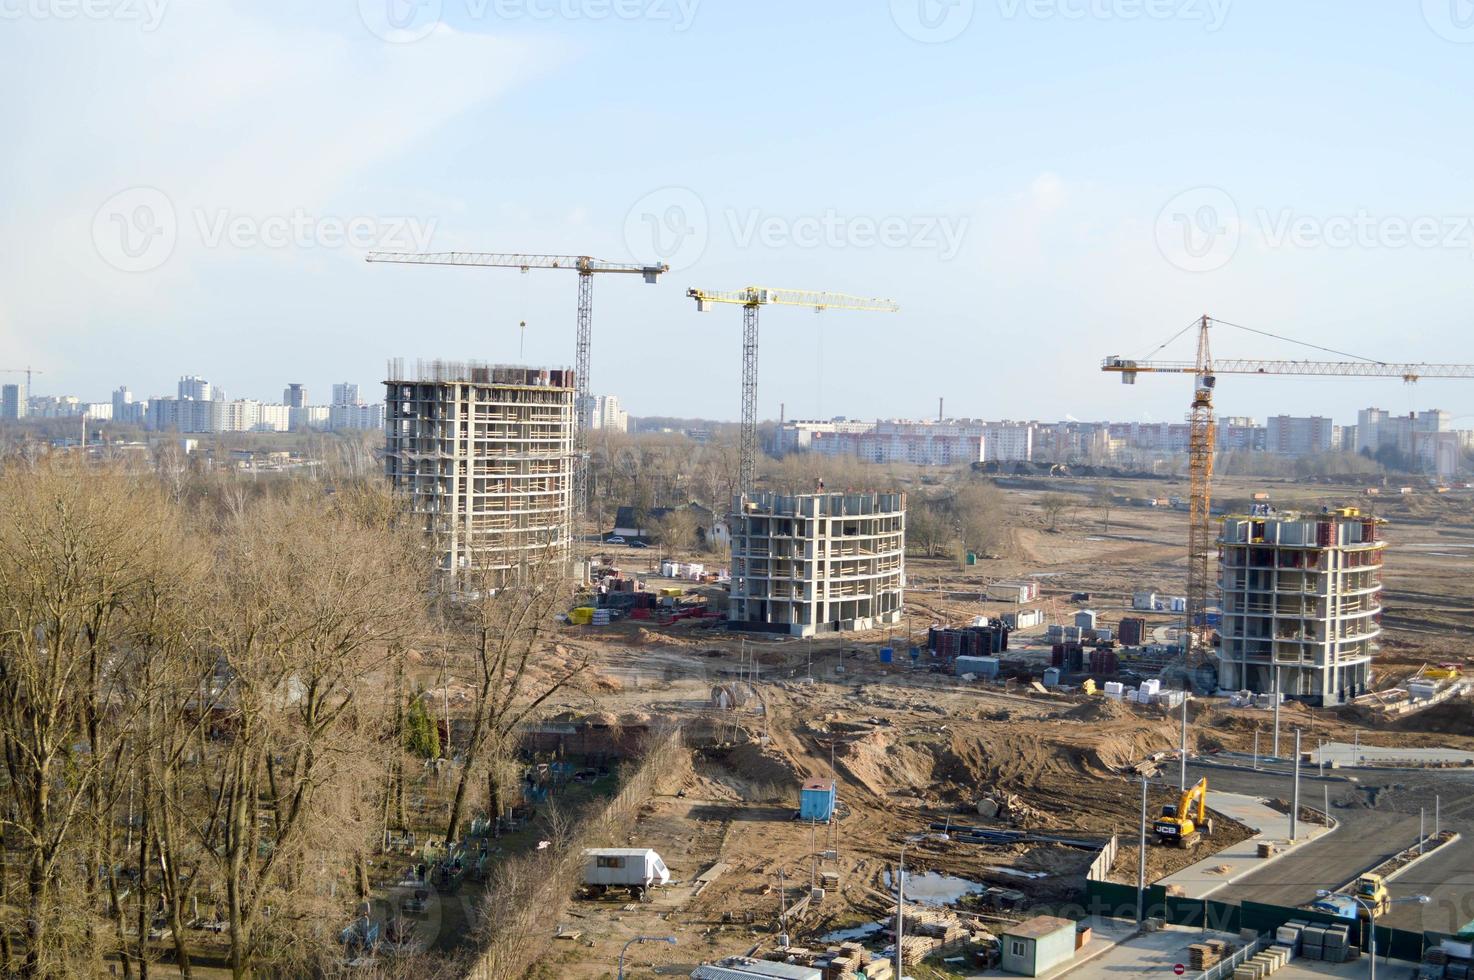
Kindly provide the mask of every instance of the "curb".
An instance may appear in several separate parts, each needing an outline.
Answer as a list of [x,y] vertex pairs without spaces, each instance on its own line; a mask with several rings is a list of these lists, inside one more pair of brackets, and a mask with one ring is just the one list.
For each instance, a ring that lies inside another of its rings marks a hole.
[[1423,854],[1384,877],[1384,883],[1394,881],[1405,872],[1427,859],[1439,853],[1443,848],[1456,843],[1460,840],[1462,835],[1456,832],[1452,836],[1441,842],[1435,847],[1430,850],[1426,850]]
[[[1262,768],[1255,769],[1250,765],[1235,765],[1219,761],[1210,761],[1200,757],[1189,762],[1194,765],[1233,771],[1290,777],[1293,772]],[[1359,782],[1355,777],[1347,775],[1332,775],[1320,776],[1312,771],[1309,775],[1302,769],[1302,779],[1308,778],[1318,780],[1348,782]]]
[[[1194,896],[1191,900],[1204,900],[1221,890],[1242,880],[1264,868],[1310,844],[1318,842],[1332,835],[1341,828],[1341,822],[1332,818],[1329,828],[1316,836],[1295,842],[1267,858],[1256,859],[1256,863],[1237,873],[1224,878],[1202,894]],[[1262,828],[1254,828],[1261,832],[1245,840],[1257,842],[1270,839],[1262,832]],[[1267,800],[1260,798],[1261,803],[1268,804]]]

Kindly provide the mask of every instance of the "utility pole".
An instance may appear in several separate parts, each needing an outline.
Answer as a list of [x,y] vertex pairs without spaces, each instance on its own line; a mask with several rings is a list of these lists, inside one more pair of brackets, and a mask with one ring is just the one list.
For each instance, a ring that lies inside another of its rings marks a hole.
[[1420,825],[1419,848],[1419,855],[1423,854],[1426,840],[1426,807],[1420,807]]
[[1147,776],[1142,776],[1142,799],[1139,844],[1138,878],[1137,915],[1138,928],[1144,923],[1144,917],[1145,909],[1144,905],[1146,866],[1146,843],[1147,827],[1148,787]]
[[1440,814],[1441,806],[1441,797],[1435,794],[1435,830],[1434,835],[1436,838],[1441,836]]
[[1259,768],[1259,747],[1260,729],[1257,725],[1254,733],[1253,764],[1253,768],[1256,772]]
[[1187,787],[1187,751],[1188,706],[1187,691],[1184,687],[1181,724],[1180,767],[1180,779],[1179,792],[1185,792]]
[[1293,793],[1290,826],[1290,837],[1292,842],[1297,839],[1300,783],[1301,747],[1301,731],[1298,727],[1295,731],[1295,749],[1293,775]]
[[1282,695],[1280,685],[1280,668],[1276,664],[1274,678],[1273,708],[1274,714],[1273,756],[1277,761],[1280,757],[1280,703]]
[[1323,784],[1323,800],[1325,819],[1325,825],[1329,830],[1331,823],[1329,812],[1329,797],[1328,784]]

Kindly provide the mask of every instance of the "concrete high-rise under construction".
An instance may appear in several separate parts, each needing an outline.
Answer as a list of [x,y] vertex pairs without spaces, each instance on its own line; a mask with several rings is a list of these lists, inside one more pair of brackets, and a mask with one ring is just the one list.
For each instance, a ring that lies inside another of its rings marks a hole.
[[821,493],[791,496],[764,492],[735,498],[731,517],[732,577],[729,619],[736,628],[808,636],[820,632],[869,629],[900,622],[903,605],[905,527],[905,495],[901,493]]
[[1351,507],[1314,514],[1277,512],[1264,505],[1248,516],[1227,516],[1221,533],[1222,643],[1219,655],[1221,687],[1271,694],[1276,688],[1288,698],[1334,706],[1370,689],[1372,659],[1379,648],[1383,554],[1386,544],[1377,537],[1380,521]]
[[390,361],[386,392],[386,472],[396,491],[406,494],[435,546],[440,569],[458,579],[473,571],[516,575],[531,567],[568,561],[571,538],[575,379],[571,370],[442,361],[417,362],[413,370],[399,360]]

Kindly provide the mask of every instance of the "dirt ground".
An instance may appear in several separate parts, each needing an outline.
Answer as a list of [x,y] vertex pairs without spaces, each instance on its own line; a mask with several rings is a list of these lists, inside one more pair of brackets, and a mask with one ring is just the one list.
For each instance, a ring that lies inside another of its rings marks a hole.
[[[830,931],[873,921],[893,905],[889,875],[908,836],[931,835],[907,846],[908,872],[931,871],[1025,894],[1027,907],[1050,907],[1077,897],[1092,853],[1054,844],[979,845],[934,834],[933,823],[1135,838],[1141,797],[1130,767],[1178,744],[1179,720],[1156,711],[1086,697],[967,686],[948,676],[910,668],[903,653],[934,623],[955,625],[1012,608],[980,599],[987,582],[1021,576],[1040,577],[1047,622],[1064,622],[1079,607],[1067,597],[1085,591],[1104,626],[1128,614],[1132,591],[1182,592],[1185,512],[1117,503],[1108,517],[1091,500],[1095,484],[1053,482],[1049,492],[1076,491],[1081,505],[1050,530],[1037,503],[1045,487],[1006,490],[1012,528],[1004,553],[961,568],[955,560],[908,560],[907,621],[897,629],[809,640],[748,637],[693,623],[569,628],[558,639],[571,650],[593,650],[601,664],[596,686],[561,698],[550,710],[679,719],[702,737],[686,771],[646,808],[629,842],[659,850],[675,881],[644,904],[609,898],[575,902],[567,922],[579,938],[553,944],[547,961],[558,977],[605,977],[625,940],[639,934],[675,934],[678,946],[644,944],[631,949],[638,970],[681,966],[745,951],[773,939],[780,911],[830,876],[823,899],[787,927],[795,943],[816,943]],[[1425,664],[1463,660],[1474,625],[1474,502],[1466,495],[1374,501],[1387,526],[1384,659],[1378,665],[1380,684],[1396,684]],[[1308,739],[1381,741],[1474,748],[1474,714],[1465,700],[1376,729],[1355,712],[1285,707],[1281,722],[1303,729]],[[1189,740],[1195,751],[1250,750],[1255,730],[1268,728],[1270,713],[1198,702],[1192,708]],[[1259,481],[1224,481],[1219,493],[1244,497],[1267,487],[1280,507],[1367,504],[1343,490]],[[813,828],[795,821],[801,780],[832,775],[838,784],[840,817]],[[735,710],[711,707],[712,687],[741,680],[752,681],[756,700]],[[1151,878],[1167,874],[1207,854],[1155,847],[1148,852]],[[1048,659],[1041,629],[1014,635],[1010,655],[1041,664]],[[1183,494],[1186,488],[1112,481],[1119,498]],[[1240,840],[1249,831],[1220,818],[1211,848]],[[976,807],[984,797],[1005,803],[1001,817],[984,820]],[[897,663],[880,664],[877,648],[897,647]],[[978,909],[984,925],[1007,910]],[[643,565],[654,557],[630,555],[627,564]]]

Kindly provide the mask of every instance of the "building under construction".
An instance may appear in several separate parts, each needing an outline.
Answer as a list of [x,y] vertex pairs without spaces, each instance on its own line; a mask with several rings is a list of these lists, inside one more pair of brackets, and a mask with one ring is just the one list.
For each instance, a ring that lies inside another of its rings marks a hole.
[[806,636],[821,632],[868,629],[900,622],[903,605],[905,526],[905,495],[901,493],[822,493],[792,496],[764,492],[734,498],[732,520],[732,580],[729,619],[735,628]]
[[390,362],[386,391],[386,473],[396,491],[406,494],[437,551],[439,568],[459,579],[471,571],[511,572],[568,561],[571,535],[575,382],[573,371],[446,361],[417,362],[411,370],[399,359]]
[[1383,543],[1378,537],[1378,520],[1351,507],[1318,514],[1278,513],[1264,505],[1251,515],[1226,517],[1221,535],[1222,637],[1219,678],[1223,687],[1271,694],[1277,689],[1287,697],[1315,704],[1336,705],[1370,689],[1372,661],[1380,634]]

